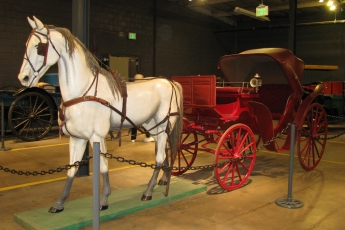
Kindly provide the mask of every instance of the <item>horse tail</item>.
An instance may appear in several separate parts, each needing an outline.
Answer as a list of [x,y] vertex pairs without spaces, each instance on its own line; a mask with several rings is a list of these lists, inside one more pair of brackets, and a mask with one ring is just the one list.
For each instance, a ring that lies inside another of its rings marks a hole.
[[175,85],[178,90],[174,92],[176,93],[176,95],[177,99],[179,93],[180,99],[179,101],[176,99],[177,106],[178,110],[179,109],[177,118],[174,126],[169,136],[170,142],[171,155],[172,163],[173,163],[176,156],[178,149],[179,151],[179,146],[182,133],[183,125],[183,95],[182,86],[177,82],[173,81],[173,85]]

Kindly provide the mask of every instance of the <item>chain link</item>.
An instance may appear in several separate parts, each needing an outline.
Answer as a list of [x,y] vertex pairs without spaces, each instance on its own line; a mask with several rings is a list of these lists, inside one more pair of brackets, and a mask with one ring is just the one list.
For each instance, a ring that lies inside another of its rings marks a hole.
[[330,119],[328,122],[328,124],[332,124],[336,123],[343,122],[345,121],[345,117],[338,116],[328,115],[327,116],[328,118],[332,118],[336,119],[331,121]]
[[[99,153],[106,158],[110,159],[114,159],[122,163],[127,163],[134,166],[136,165],[145,168],[168,170],[180,170],[184,171],[189,170],[211,170],[217,167],[221,167],[230,162],[235,162],[241,160],[246,157],[258,152],[265,147],[269,145],[284,134],[286,134],[291,126],[290,122],[280,133],[276,134],[273,138],[254,150],[248,152],[248,153],[244,154],[242,158],[237,159],[233,159],[229,161],[226,161],[222,163],[206,165],[198,166],[179,167],[173,166],[159,166],[155,164],[151,164],[144,162],[138,162],[134,160],[128,160],[123,157],[119,156],[114,156],[110,153]],[[88,158],[81,161],[77,161],[73,164],[66,165],[63,167],[59,167],[55,169],[51,169],[47,171],[43,170],[43,171],[24,171],[6,168],[0,165],[0,170],[14,174],[30,176],[44,175],[48,174],[52,174],[61,172],[65,170],[68,170],[73,167],[78,167],[82,165],[87,165],[93,156],[88,156]],[[325,139],[328,140],[337,138],[345,134],[345,131],[341,133],[331,137],[323,138],[319,138],[323,140]],[[303,130],[299,130],[295,130],[308,138],[313,138],[310,134]],[[337,118],[337,122],[345,121],[344,117],[339,117],[328,115],[328,117]]]
[[148,167],[152,169],[162,169],[163,171],[170,170],[184,170],[182,171],[191,170],[205,170],[212,169],[216,167],[221,167],[229,162],[225,162],[216,164],[199,166],[180,167],[172,166],[159,166],[155,164],[151,164],[144,162],[138,162],[134,160],[128,160],[122,157],[118,156],[114,156],[110,153],[99,153],[102,155],[106,158],[110,159],[114,159],[122,163],[122,162],[127,163],[131,165],[137,165],[144,168]]
[[18,170],[6,168],[2,166],[0,166],[0,170],[4,170],[2,171],[7,172],[14,174],[29,176],[34,176],[50,174],[59,173],[65,170],[68,170],[72,168],[73,167],[78,167],[82,165],[87,165],[92,157],[93,156],[89,156],[88,159],[86,159],[81,161],[77,161],[73,164],[69,164],[64,166],[65,167],[59,167],[55,169],[44,170],[40,171],[25,171],[25,172],[21,170],[17,171]]

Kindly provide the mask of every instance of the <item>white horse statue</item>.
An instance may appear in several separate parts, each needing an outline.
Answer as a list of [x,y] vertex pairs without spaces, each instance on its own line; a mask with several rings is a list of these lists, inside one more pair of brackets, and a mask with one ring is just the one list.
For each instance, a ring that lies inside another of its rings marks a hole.
[[[122,126],[126,128],[142,125],[154,136],[156,145],[156,167],[141,200],[152,200],[152,191],[157,182],[160,167],[169,165],[166,149],[168,139],[171,146],[171,155],[175,157],[182,130],[182,87],[176,82],[172,82],[166,79],[159,78],[124,84],[118,84],[120,78],[101,68],[94,57],[78,39],[74,37],[68,29],[45,25],[35,17],[31,20],[28,16],[28,21],[33,29],[27,41],[23,62],[18,77],[22,85],[29,87],[36,86],[40,78],[53,64],[58,63],[59,83],[63,102],[59,111],[59,123],[61,131],[70,137],[69,149],[70,153],[70,165],[81,160],[87,144],[88,143],[100,142],[101,153],[107,153],[105,138],[110,130],[121,130]],[[108,173],[108,160],[101,154],[100,169],[103,180],[103,189],[100,201],[100,211],[108,208],[108,197],[111,192]],[[61,195],[49,210],[53,214],[64,210],[64,203],[69,194],[74,176],[78,168],[73,167],[68,170],[66,183]],[[158,184],[169,185],[170,170],[165,170]],[[124,94],[123,90],[127,92],[128,97]],[[127,91],[121,85],[127,86]]]

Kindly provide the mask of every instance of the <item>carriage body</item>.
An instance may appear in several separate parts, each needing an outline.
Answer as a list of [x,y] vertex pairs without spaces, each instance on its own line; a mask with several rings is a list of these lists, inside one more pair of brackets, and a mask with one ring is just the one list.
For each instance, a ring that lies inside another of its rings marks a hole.
[[[183,168],[172,173],[176,175],[183,173],[192,165],[198,151],[206,151],[215,154],[215,174],[219,184],[225,189],[231,190],[242,186],[253,168],[255,161],[256,144],[262,140],[268,150],[283,151],[290,149],[290,134],[286,131],[289,123],[294,122],[298,129],[296,143],[298,147],[300,163],[304,169],[309,170],[314,169],[320,160],[326,144],[325,138],[327,134],[327,116],[321,104],[314,103],[315,97],[325,89],[323,84],[317,85],[312,93],[304,92],[301,82],[304,69],[304,62],[292,54],[289,50],[280,48],[265,48],[246,51],[239,54],[227,55],[220,58],[219,63],[219,68],[223,75],[223,82],[216,82],[216,75],[196,76],[175,76],[171,78],[183,86],[184,104],[184,136],[182,137],[180,154],[175,165]],[[283,135],[284,142],[272,140],[277,134]],[[263,84],[252,87],[259,78]]]

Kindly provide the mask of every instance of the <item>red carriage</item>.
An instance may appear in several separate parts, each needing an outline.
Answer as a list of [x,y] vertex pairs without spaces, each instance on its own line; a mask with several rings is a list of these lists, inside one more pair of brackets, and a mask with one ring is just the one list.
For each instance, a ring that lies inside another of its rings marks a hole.
[[[227,55],[220,58],[219,63],[219,68],[225,79],[221,82],[216,82],[216,75],[199,76],[175,76],[171,78],[183,86],[184,104],[184,122],[183,133],[180,145],[180,150],[174,163],[178,170],[173,170],[172,175],[180,175],[191,167],[196,157],[198,151],[206,151],[214,154],[215,176],[220,186],[227,190],[237,189],[243,185],[252,171],[255,163],[257,145],[261,139],[268,150],[277,151],[285,151],[290,149],[290,137],[289,124],[293,122],[296,126],[296,138],[297,152],[300,164],[306,170],[311,170],[317,166],[325,149],[327,133],[327,116],[323,106],[315,99],[326,87],[322,84],[317,85],[313,92],[304,92],[302,85],[302,79],[304,68],[304,62],[292,54],[289,50],[281,48],[262,48],[243,52],[239,54]],[[281,134],[279,141],[275,138],[277,134]]]

